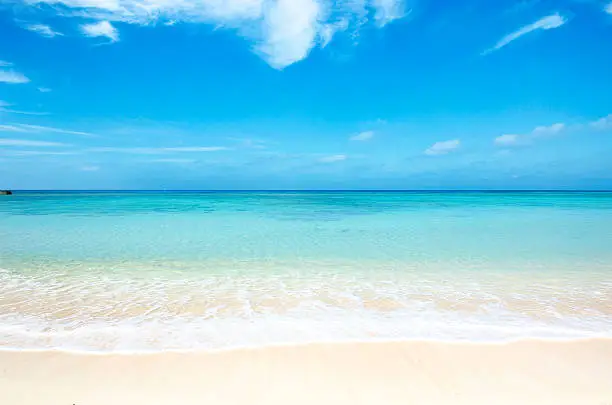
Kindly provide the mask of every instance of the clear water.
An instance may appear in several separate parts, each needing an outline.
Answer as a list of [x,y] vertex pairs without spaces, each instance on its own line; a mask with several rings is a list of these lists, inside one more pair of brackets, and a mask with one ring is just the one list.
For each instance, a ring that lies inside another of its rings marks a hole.
[[389,339],[500,340],[535,337],[556,338],[612,336],[612,193],[545,192],[531,193],[268,192],[212,193],[180,192],[175,193],[25,192],[0,197],[0,348],[54,348],[111,351],[201,349],[311,341]]

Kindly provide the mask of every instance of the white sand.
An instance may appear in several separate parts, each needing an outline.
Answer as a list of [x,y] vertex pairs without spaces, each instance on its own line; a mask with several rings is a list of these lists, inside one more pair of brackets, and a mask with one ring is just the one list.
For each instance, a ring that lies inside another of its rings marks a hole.
[[409,404],[522,405],[566,404],[587,405],[612,405],[612,339],[568,342],[527,341],[507,344],[451,344],[428,342],[316,344],[292,347],[277,347],[209,353],[165,353],[146,355],[90,355],[55,352],[22,352],[0,351],[0,405],[180,405],[201,404],[290,405],[313,404],[354,405],[364,404],[381,405]]

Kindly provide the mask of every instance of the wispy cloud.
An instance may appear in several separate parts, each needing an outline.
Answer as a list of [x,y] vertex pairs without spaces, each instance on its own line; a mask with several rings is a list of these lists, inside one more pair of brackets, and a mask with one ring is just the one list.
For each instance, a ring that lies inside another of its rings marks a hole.
[[229,150],[229,148],[220,146],[193,146],[191,147],[162,147],[158,148],[142,147],[128,147],[124,148],[118,147],[98,147],[89,149],[90,152],[109,153],[146,154],[156,154],[179,153],[192,153],[211,152]]
[[166,158],[168,159],[152,159],[147,161],[147,162],[160,163],[181,164],[190,164],[196,162],[196,160],[194,159]]
[[0,60],[0,67],[9,67],[13,65],[11,62],[3,61],[5,60]]
[[[78,154],[78,152],[70,151],[47,151],[25,150],[4,150],[2,153],[9,156],[60,156],[73,155]],[[28,145],[31,146],[33,145]]]
[[248,138],[242,138],[230,137],[229,140],[237,142],[237,147],[248,149],[266,149],[267,142],[263,140]]
[[[25,115],[46,115],[49,113],[43,112],[23,111],[10,108],[13,105],[9,103],[2,100],[0,100],[0,113],[9,113]],[[16,127],[22,124],[14,124],[8,125],[4,124],[0,126],[0,128]],[[26,132],[25,129],[18,131],[21,132]]]
[[461,143],[459,139],[453,139],[455,140],[442,141],[434,143],[431,147],[425,150],[424,153],[431,156],[442,155],[447,154],[459,148]]
[[567,22],[567,19],[557,13],[550,15],[542,18],[534,23],[527,25],[512,33],[505,36],[501,39],[491,48],[483,52],[484,56],[507,45],[513,41],[525,35],[538,30],[547,30],[557,28],[561,26]]
[[597,120],[590,122],[589,125],[593,128],[599,130],[603,130],[607,129],[612,128],[612,114],[608,114],[608,115]]
[[11,70],[0,70],[0,82],[12,84],[21,84],[30,82],[31,80],[21,73]]
[[62,143],[55,142],[37,141],[18,139],[12,139],[0,138],[0,146],[4,146],[33,147],[51,147],[70,146]]
[[382,27],[389,23],[393,21],[402,18],[409,13],[406,11],[404,2],[400,0],[373,0],[372,3],[374,7],[375,11],[374,18],[378,26]]
[[9,124],[0,124],[0,132],[29,132],[28,130],[15,125]]
[[358,134],[354,135],[349,138],[349,140],[354,141],[365,141],[369,140],[373,138],[375,134],[374,131],[365,131]]
[[115,42],[119,41],[119,34],[117,30],[110,22],[105,20],[106,21],[100,21],[96,23],[84,24],[80,26],[82,32],[85,36],[92,37],[104,37],[108,38],[111,42]]
[[332,163],[346,160],[348,158],[346,155],[342,154],[338,154],[334,155],[326,156],[320,158],[319,161],[325,163]]
[[499,146],[507,147],[527,145],[539,138],[550,137],[558,135],[567,128],[564,123],[557,123],[547,126],[537,126],[529,134],[505,134],[494,138],[494,143]]
[[57,133],[70,135],[87,136],[92,137],[97,135],[88,132],[69,130],[64,129],[46,126],[26,124],[17,124],[21,127],[29,130],[33,132],[37,132],[44,133],[44,132],[51,133]]
[[556,123],[549,126],[537,126],[532,132],[532,136],[536,137],[553,136],[558,134],[565,128],[565,124],[561,123]]
[[604,7],[604,11],[609,14],[612,14],[612,2],[609,3]]
[[0,112],[7,113],[25,115],[33,115],[38,116],[49,115],[49,113],[45,112],[28,111],[20,110],[16,110],[11,108],[1,107],[0,105]]
[[170,25],[181,22],[202,23],[232,30],[253,43],[252,49],[264,58],[271,66],[280,69],[306,58],[313,48],[327,45],[337,33],[344,31],[355,31],[369,22],[379,28],[408,14],[404,0],[201,0],[169,1],[165,0],[18,0],[27,5],[45,3],[61,7],[61,14],[89,18],[97,22],[81,27],[87,36],[104,36],[115,42],[119,40],[119,35],[111,23],[117,21],[130,24],[147,25],[158,23]]
[[39,87],[37,88],[39,92],[43,93],[47,93],[52,91],[52,89],[45,87]]
[[86,136],[91,137],[95,137],[96,135],[88,132],[69,130],[53,127],[28,124],[12,123],[10,124],[0,125],[0,131],[24,132],[35,133],[55,133],[71,135]]
[[515,134],[505,134],[495,138],[494,141],[495,144],[501,146],[513,146],[517,145],[521,143],[523,138],[519,135]]
[[53,30],[49,25],[39,24],[30,24],[28,25],[24,25],[24,28],[30,31],[37,33],[42,36],[49,38],[52,38],[58,36],[63,36],[63,34],[59,32]]
[[193,147],[172,147],[160,148],[160,150],[171,152],[208,152],[228,150],[230,148],[218,146],[212,146],[203,147],[195,146]]
[[79,169],[80,171],[93,172],[98,171],[100,170],[100,166],[84,166]]
[[350,22],[346,19],[341,19],[341,20],[324,24],[320,28],[318,33],[320,40],[320,44],[321,48],[325,48],[331,41],[336,33],[344,31],[348,28]]

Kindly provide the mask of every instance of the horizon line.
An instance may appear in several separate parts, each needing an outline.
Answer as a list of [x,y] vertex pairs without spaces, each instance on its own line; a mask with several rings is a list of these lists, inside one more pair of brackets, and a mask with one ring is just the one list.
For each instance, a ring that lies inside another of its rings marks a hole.
[[281,193],[286,192],[428,192],[435,193],[470,192],[489,192],[493,193],[498,192],[612,192],[612,189],[0,189],[1,190],[9,190],[13,192],[207,192],[211,193],[218,192],[277,192]]

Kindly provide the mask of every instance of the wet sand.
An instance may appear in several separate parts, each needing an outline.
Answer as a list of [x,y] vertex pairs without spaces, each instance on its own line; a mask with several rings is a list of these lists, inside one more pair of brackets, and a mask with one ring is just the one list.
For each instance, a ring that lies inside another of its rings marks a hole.
[[0,351],[0,405],[166,405],[217,404],[274,405],[327,404],[340,405],[451,404],[480,405],[501,404],[540,405],[612,405],[612,338],[569,342],[525,341],[501,344],[413,342],[313,344],[309,345],[205,352],[100,355],[50,351]]

